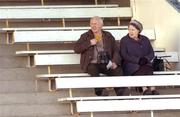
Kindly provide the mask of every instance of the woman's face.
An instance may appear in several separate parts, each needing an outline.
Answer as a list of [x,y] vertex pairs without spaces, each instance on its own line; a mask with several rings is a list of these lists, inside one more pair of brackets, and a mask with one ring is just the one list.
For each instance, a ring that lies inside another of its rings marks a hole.
[[137,39],[139,34],[139,30],[134,27],[133,25],[129,25],[128,29],[129,37],[134,38],[132,39]]

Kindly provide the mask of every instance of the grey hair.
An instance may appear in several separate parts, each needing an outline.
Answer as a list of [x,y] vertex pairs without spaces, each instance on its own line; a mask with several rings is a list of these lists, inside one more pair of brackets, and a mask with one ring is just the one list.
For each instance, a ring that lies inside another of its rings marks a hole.
[[103,19],[102,18],[98,16],[95,16],[91,18],[90,21],[92,20],[96,20],[97,21],[103,26]]

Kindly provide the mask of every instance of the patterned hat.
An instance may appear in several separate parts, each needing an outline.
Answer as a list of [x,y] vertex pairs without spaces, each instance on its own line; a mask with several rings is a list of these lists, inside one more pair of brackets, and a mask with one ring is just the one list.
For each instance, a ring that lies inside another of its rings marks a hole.
[[142,25],[139,21],[135,20],[131,20],[129,24],[129,25],[133,25],[135,28],[139,30],[139,34],[143,29],[143,26]]

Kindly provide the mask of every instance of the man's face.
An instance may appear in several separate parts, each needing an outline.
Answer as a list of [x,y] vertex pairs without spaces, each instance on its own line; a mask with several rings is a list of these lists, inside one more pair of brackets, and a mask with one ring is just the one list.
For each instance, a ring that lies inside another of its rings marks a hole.
[[140,31],[136,29],[133,25],[129,25],[128,29],[129,35],[131,38],[136,39],[138,36],[139,32]]
[[102,27],[102,23],[97,19],[92,19],[90,20],[90,24],[91,30],[94,32],[92,33],[97,33],[101,31]]

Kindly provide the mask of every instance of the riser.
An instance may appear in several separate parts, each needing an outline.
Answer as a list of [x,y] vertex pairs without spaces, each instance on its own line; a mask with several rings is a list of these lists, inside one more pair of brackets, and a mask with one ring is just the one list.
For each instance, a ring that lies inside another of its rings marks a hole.
[[[0,44],[1,42],[0,47],[0,56],[11,56],[9,55],[14,56],[15,56],[15,52],[18,50],[26,50],[26,45],[24,44],[15,44],[17,45],[10,44],[6,44],[5,45],[6,41],[4,38],[2,38]],[[2,36],[1,33],[0,36]],[[2,44],[3,42],[4,44]]]
[[0,84],[0,93],[11,93],[18,92],[16,93],[25,92],[35,92],[35,80],[28,80],[24,81],[1,81]]
[[61,93],[57,92],[50,92],[34,93],[1,93],[0,95],[1,99],[0,102],[0,106],[7,105],[25,104],[29,105],[32,104],[58,104],[57,99],[60,97],[64,97],[68,96],[63,94],[65,94],[65,91],[61,91]]
[[[36,92],[32,93],[28,92],[20,93],[15,92],[13,93],[1,93],[0,95],[1,99],[0,101],[0,105],[7,104],[43,104],[58,103],[57,100],[59,98],[69,97],[69,95],[68,90],[58,90],[60,91],[52,92]],[[76,89],[71,91],[73,91],[73,97],[77,97],[86,96],[90,97],[91,96],[95,96],[94,91],[94,89]],[[180,93],[178,88],[159,88],[159,90],[162,95],[169,94],[176,94]],[[132,93],[132,95],[140,95],[140,93],[136,92],[135,89],[131,89]],[[115,93],[113,89],[109,90],[110,95],[115,96]],[[46,88],[45,90],[47,90]]]
[[0,81],[0,93],[23,93],[27,92],[25,93],[41,92],[47,92],[48,90],[48,82],[46,81],[37,81],[37,89],[36,86],[36,81],[34,80],[22,80],[14,81],[8,80],[10,81]]
[[[47,81],[39,80],[37,82],[37,89],[36,86],[36,81],[34,80],[16,80],[18,81],[11,80],[7,80],[5,81],[0,81],[0,93],[32,93],[39,92],[37,93],[44,92],[48,92],[48,83]],[[76,89],[78,90],[73,90],[73,94],[79,96],[93,96],[94,94],[94,90],[92,89]],[[61,93],[65,96],[69,96],[69,91],[65,89],[66,90],[58,90],[57,92]]]
[[0,71],[1,76],[0,81],[12,80],[16,81],[21,80],[35,80],[36,73],[37,74],[45,73],[47,72],[47,68],[6,68],[8,69],[4,68],[1,68]]
[[4,105],[0,106],[0,111],[1,109],[0,113],[1,117],[4,116],[10,117],[14,117],[33,116],[35,117],[40,116],[57,115],[68,115],[70,111],[69,110],[69,105],[55,104],[46,104],[38,105],[34,104],[30,105],[24,104],[26,105],[22,105],[16,104],[18,105]]
[[9,56],[0,56],[0,68],[23,68],[27,66],[27,64],[26,66],[27,62],[26,58],[21,57]]
[[[16,105],[12,106],[6,105],[7,106],[0,107],[1,111],[0,112],[1,117],[90,117],[90,113],[80,113],[80,115],[71,115],[69,109],[63,109],[62,111],[62,107],[63,106],[57,105],[27,105],[29,106],[21,105]],[[137,112],[106,112],[94,113],[94,117],[150,117],[150,111],[141,111]],[[154,114],[155,117],[179,117],[180,112],[178,111],[155,111]],[[70,108],[67,106],[65,107],[63,107],[64,108]]]

